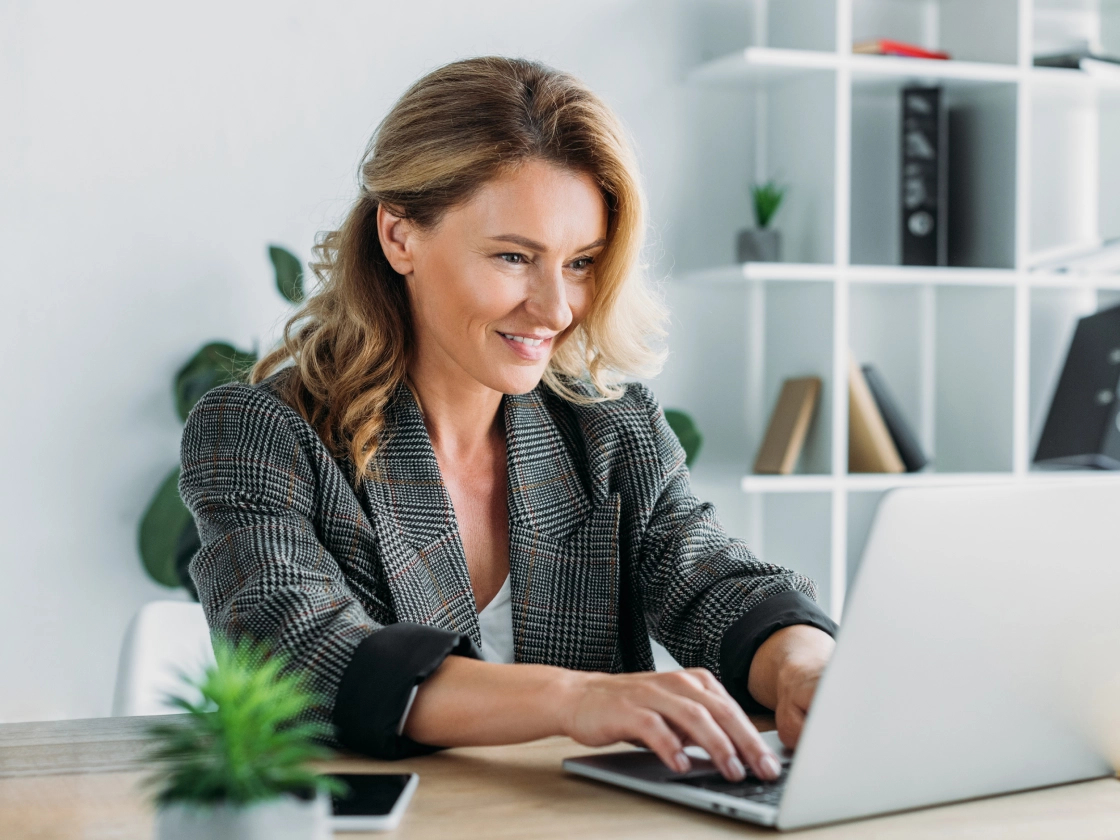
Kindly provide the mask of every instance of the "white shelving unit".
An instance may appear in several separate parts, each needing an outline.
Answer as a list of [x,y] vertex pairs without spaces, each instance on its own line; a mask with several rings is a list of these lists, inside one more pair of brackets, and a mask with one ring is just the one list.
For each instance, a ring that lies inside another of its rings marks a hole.
[[[1070,474],[1034,470],[1031,459],[1077,317],[1120,302],[1120,275],[1049,274],[1030,270],[1040,256],[1120,236],[1120,119],[1120,83],[1110,77],[1032,67],[1033,54],[1077,36],[1110,53],[1120,53],[1120,0],[759,0],[753,5],[755,44],[695,67],[687,78],[693,89],[722,91],[752,116],[744,157],[755,181],[777,176],[791,187],[777,220],[789,262],[698,266],[675,277],[676,288],[713,296],[713,322],[739,306],[744,339],[718,370],[723,377],[742,373],[743,389],[725,389],[733,405],[711,407],[745,419],[745,432],[704,453],[695,475],[727,482],[732,468],[751,540],[763,556],[817,578],[830,613],[839,618],[880,495],[894,487],[1060,480]],[[950,200],[951,268],[898,266],[899,90],[913,82],[940,84],[950,115],[950,167],[963,185]],[[848,408],[846,383],[849,348],[882,371],[932,459],[931,470],[909,475],[856,475],[847,473]],[[797,476],[747,476],[783,378],[812,373],[826,381]],[[868,37],[888,37],[951,51],[954,61],[932,61],[851,54],[851,43]],[[1095,481],[1120,481],[1118,474],[1094,474]]]

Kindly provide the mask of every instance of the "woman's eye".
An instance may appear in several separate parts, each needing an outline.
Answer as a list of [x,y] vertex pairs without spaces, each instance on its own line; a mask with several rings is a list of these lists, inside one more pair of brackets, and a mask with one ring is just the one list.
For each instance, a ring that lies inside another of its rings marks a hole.
[[521,264],[525,262],[525,258],[522,254],[514,253],[504,253],[499,255],[500,258],[510,264]]
[[576,260],[571,264],[574,269],[578,271],[583,271],[589,269],[594,262],[594,258],[590,257],[584,257]]

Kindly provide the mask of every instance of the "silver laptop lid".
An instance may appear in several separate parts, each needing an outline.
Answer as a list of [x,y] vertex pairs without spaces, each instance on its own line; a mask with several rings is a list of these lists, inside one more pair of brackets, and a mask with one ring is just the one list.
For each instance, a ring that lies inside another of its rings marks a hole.
[[879,507],[839,635],[836,653],[818,689],[780,806],[779,827],[790,828],[1111,774],[1120,756],[1120,482],[1051,480],[1017,485],[896,490],[885,497]]

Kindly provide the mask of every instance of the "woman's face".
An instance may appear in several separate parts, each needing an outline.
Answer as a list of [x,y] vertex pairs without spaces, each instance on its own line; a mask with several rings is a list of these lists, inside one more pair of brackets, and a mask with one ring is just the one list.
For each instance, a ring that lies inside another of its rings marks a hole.
[[591,176],[534,159],[482,187],[470,201],[448,211],[434,230],[420,231],[381,208],[378,219],[383,248],[395,270],[407,278],[418,348],[412,372],[414,379],[438,379],[446,383],[479,384],[501,393],[525,393],[537,385],[553,352],[587,314],[595,288],[595,259],[605,247],[608,209]]

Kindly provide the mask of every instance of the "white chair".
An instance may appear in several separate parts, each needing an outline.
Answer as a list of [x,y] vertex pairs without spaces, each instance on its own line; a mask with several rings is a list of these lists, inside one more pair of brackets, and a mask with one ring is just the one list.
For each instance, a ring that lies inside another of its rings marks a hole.
[[191,692],[178,676],[179,671],[185,671],[193,677],[200,677],[206,667],[214,662],[210,633],[201,605],[197,603],[181,601],[153,601],[144,605],[133,618],[126,632],[122,645],[112,709],[112,716],[156,715],[182,712],[162,699],[165,692],[191,696]]

